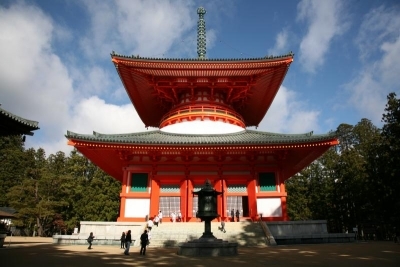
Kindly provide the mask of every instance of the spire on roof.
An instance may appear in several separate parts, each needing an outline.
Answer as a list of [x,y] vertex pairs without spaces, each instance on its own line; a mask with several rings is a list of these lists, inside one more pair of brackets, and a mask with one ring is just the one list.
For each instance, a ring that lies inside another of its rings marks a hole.
[[206,30],[204,16],[206,14],[206,10],[202,7],[199,7],[197,10],[198,15],[199,13],[199,18],[197,28],[197,48],[198,58],[203,59],[205,59],[206,53]]

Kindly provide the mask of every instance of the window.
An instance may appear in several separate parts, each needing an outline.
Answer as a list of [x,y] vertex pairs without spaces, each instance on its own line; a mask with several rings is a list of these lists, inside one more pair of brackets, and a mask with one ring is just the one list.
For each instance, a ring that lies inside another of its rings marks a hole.
[[148,174],[146,173],[135,173],[131,175],[131,192],[145,192],[147,191],[148,179]]
[[163,214],[163,216],[167,217],[171,216],[171,214],[173,211],[176,215],[180,210],[180,197],[160,197],[159,200],[159,210],[161,210]]
[[260,191],[276,191],[276,184],[275,177],[275,173],[271,172],[267,173],[259,173],[259,181]]

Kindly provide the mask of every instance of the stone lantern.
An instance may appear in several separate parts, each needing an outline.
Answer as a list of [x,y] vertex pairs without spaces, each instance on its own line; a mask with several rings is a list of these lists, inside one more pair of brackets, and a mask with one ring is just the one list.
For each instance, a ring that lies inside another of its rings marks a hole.
[[215,238],[211,231],[211,221],[220,216],[217,212],[217,196],[224,193],[223,192],[219,192],[214,189],[211,185],[210,181],[206,179],[205,185],[202,189],[196,192],[192,192],[193,194],[198,196],[198,211],[196,217],[200,219],[205,222],[205,231],[201,238]]

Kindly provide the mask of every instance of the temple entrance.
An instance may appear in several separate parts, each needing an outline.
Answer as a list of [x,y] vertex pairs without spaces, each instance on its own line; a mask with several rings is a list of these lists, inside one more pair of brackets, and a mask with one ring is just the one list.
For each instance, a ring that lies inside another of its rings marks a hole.
[[163,214],[163,217],[170,217],[173,211],[176,215],[180,209],[180,197],[171,197],[167,196],[169,197],[160,197],[159,202],[159,210],[161,210]]
[[249,215],[249,209],[248,196],[227,196],[227,217],[231,217],[232,215],[231,213],[233,209],[236,218],[236,211],[239,210],[240,216],[241,217],[248,217]]

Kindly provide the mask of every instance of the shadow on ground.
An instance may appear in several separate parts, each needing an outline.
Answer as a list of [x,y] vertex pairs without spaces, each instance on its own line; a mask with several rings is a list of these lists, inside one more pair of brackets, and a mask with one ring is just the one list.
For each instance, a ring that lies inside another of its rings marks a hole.
[[210,267],[217,266],[242,267],[249,264],[253,267],[260,266],[335,266],[346,267],[363,266],[381,266],[390,267],[399,266],[400,260],[400,246],[391,242],[377,242],[342,244],[300,245],[257,248],[253,247],[239,247],[239,256],[206,258],[202,257],[191,257],[176,255],[177,248],[153,248],[149,247],[146,256],[139,255],[139,248],[133,246],[128,257],[123,254],[123,250],[118,247],[104,246],[94,246],[92,250],[88,250],[86,246],[64,246],[49,244],[31,243],[27,245],[17,241],[9,246],[0,249],[1,266],[62,266],[70,266],[81,267],[93,266],[97,267],[104,266],[177,266],[205,266]]

